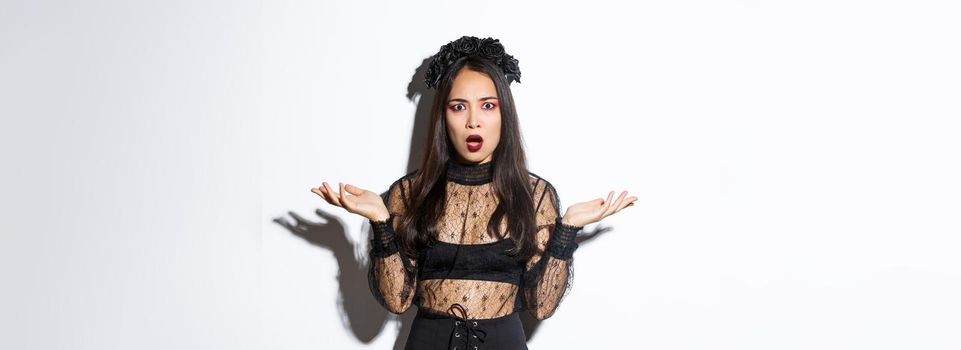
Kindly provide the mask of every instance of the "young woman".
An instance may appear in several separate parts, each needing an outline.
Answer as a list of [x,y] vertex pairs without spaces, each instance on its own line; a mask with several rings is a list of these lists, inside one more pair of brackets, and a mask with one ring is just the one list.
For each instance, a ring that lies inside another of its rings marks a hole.
[[637,197],[626,197],[626,190],[614,201],[612,190],[604,197],[572,205],[563,212],[557,193],[551,183],[528,170],[518,120],[509,84],[520,77],[516,59],[506,54],[497,39],[465,36],[440,48],[426,74],[427,87],[436,88],[424,158],[420,168],[394,181],[384,195],[339,182],[339,193],[326,182],[312,190],[331,204],[367,218],[372,226],[369,279],[372,294],[389,311],[401,315],[412,305],[418,306],[405,349],[528,349],[518,312],[527,311],[540,320],[550,317],[568,291],[572,276],[572,253],[577,249],[576,234],[583,226],[594,223],[633,204]]

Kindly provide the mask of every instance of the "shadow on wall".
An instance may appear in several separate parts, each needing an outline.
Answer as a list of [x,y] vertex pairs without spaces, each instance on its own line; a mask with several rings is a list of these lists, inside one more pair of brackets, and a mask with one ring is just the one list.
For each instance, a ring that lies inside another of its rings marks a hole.
[[[282,217],[274,218],[274,222],[282,226],[295,235],[315,246],[329,250],[333,253],[338,266],[339,304],[344,325],[359,341],[368,344],[379,335],[390,321],[399,322],[400,328],[393,349],[403,350],[415,315],[417,306],[413,306],[401,315],[390,313],[379,304],[371,293],[367,279],[369,263],[366,259],[357,260],[354,255],[356,243],[350,241],[346,226],[335,216],[318,208],[315,213],[324,221],[319,223],[309,220],[293,212],[289,212],[293,223]],[[426,132],[430,118],[430,105],[434,96],[433,90],[427,89],[422,78],[429,64],[431,58],[426,58],[415,72],[414,77],[408,87],[407,99],[417,103],[407,168],[407,173],[417,170],[422,159],[422,146],[426,140]],[[532,339],[541,322],[528,313],[523,311],[521,317],[528,340]],[[577,242],[581,245],[612,229],[598,226],[598,228],[590,232],[585,231],[578,235]],[[373,233],[368,225],[366,236],[369,240]],[[341,209],[341,213],[350,214]],[[404,175],[399,173],[396,178]]]

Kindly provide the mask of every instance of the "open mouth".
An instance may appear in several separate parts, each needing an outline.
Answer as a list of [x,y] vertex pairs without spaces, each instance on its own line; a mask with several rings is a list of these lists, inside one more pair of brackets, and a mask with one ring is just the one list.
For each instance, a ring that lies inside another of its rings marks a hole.
[[475,152],[479,150],[483,143],[483,138],[479,135],[474,134],[468,136],[466,140],[468,150],[471,152]]

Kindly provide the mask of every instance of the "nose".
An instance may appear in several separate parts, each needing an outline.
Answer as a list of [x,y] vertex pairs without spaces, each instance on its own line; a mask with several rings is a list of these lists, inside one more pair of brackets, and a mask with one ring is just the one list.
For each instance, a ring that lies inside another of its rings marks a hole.
[[480,127],[479,120],[479,118],[475,115],[476,111],[472,108],[468,114],[467,123],[467,128],[472,129]]

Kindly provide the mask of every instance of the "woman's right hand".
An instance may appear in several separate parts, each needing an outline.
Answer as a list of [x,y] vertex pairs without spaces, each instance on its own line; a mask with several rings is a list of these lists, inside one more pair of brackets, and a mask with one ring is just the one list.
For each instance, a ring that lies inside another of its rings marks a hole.
[[384,203],[382,198],[377,194],[371,191],[365,190],[349,184],[339,183],[340,192],[334,192],[326,182],[317,188],[311,188],[311,192],[319,195],[330,204],[343,208],[349,212],[360,215],[372,221],[384,221],[388,219],[390,214]]

